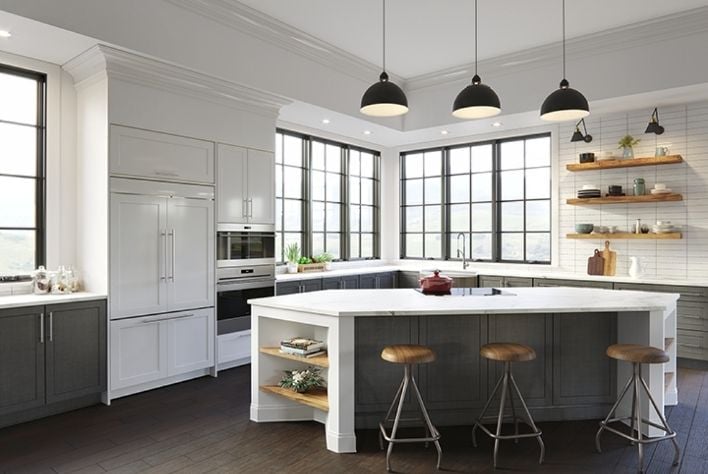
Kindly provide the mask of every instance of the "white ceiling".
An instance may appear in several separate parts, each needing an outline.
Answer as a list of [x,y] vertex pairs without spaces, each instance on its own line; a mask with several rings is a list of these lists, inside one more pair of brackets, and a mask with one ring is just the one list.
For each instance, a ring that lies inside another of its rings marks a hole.
[[[405,79],[468,63],[474,60],[473,28],[474,4],[473,0],[387,0],[387,69]],[[302,31],[374,64],[381,64],[381,0],[238,0],[243,3]],[[483,59],[519,51],[561,40],[561,0],[479,0],[479,57]],[[568,38],[581,36],[648,20],[708,5],[708,0],[566,0]]]

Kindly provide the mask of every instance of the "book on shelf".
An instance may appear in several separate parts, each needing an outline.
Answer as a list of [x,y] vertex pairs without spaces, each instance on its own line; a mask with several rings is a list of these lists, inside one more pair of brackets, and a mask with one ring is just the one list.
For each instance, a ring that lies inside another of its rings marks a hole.
[[285,351],[282,347],[279,352],[283,353],[300,357],[307,358],[311,358],[322,355],[326,355],[327,354],[326,350],[318,350],[314,352],[306,353],[294,352],[286,350]]
[[281,342],[281,348],[284,347],[305,352],[312,352],[316,350],[320,350],[326,346],[324,342],[312,339],[299,337],[294,337],[294,338],[283,340]]
[[321,347],[307,350],[297,349],[281,345],[280,350],[281,352],[289,354],[301,356],[305,356],[317,353],[322,352],[326,349],[323,347]]

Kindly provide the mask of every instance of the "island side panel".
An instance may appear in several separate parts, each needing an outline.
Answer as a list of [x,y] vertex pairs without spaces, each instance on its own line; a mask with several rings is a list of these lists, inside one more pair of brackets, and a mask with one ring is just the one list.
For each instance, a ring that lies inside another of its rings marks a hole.
[[355,416],[355,328],[355,319],[351,317],[332,318],[329,325],[327,339],[329,364],[328,377],[328,389],[329,411],[326,417],[326,444],[328,450],[338,453],[356,453]]

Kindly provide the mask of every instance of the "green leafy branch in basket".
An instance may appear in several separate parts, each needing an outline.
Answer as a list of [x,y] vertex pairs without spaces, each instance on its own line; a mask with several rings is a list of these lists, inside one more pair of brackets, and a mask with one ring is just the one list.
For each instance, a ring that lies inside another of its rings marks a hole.
[[627,134],[619,140],[618,145],[618,149],[631,148],[632,148],[637,145],[641,141],[640,139],[636,139],[632,136],[628,134]]
[[284,371],[285,374],[279,383],[280,387],[289,389],[296,392],[301,393],[320,388],[324,388],[325,382],[320,373],[320,368],[310,366],[303,370],[290,370]]

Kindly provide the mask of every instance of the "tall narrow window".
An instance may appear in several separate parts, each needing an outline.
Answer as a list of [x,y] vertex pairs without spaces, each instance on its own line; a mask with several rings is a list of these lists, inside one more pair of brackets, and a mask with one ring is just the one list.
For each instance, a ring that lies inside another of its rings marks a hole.
[[305,198],[303,190],[303,185],[305,176],[304,147],[304,142],[302,138],[278,133],[276,137],[276,244],[275,254],[279,261],[285,261],[284,249],[295,242],[302,251],[304,239],[303,213]]
[[350,259],[367,259],[376,257],[376,236],[378,205],[377,195],[379,187],[378,167],[377,165],[378,157],[371,153],[352,149],[349,154],[349,207],[350,225],[349,229],[350,249]]
[[424,152],[404,155],[402,160],[403,188],[404,217],[405,227],[402,233],[406,256],[415,258],[442,259],[442,240],[443,218],[442,208],[443,198],[443,169],[442,150],[429,150]]
[[45,116],[46,75],[4,66],[0,67],[0,276],[28,275],[36,266],[44,263],[44,208]]
[[313,140],[311,144],[311,203],[312,225],[312,255],[317,256],[326,252],[336,259],[341,259],[342,229],[342,211],[343,204],[342,193],[344,149],[340,146]]

